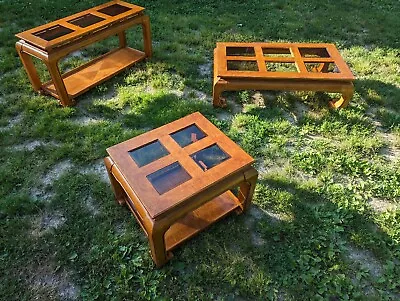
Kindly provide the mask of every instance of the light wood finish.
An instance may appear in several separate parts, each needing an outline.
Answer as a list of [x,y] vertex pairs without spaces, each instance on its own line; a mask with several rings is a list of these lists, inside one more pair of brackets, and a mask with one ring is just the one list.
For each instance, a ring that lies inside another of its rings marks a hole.
[[[353,83],[354,77],[351,71],[340,55],[334,44],[318,43],[217,43],[214,53],[213,106],[226,106],[226,102],[221,96],[222,91],[233,90],[260,89],[267,90],[316,91],[337,92],[343,94],[339,100],[330,102],[330,106],[337,108],[342,108],[348,105],[354,91]],[[230,68],[229,63],[253,64],[253,69],[245,67],[241,70]],[[291,67],[293,70],[275,70],[270,67],[276,64]],[[333,70],[328,69],[332,66]]]
[[[136,5],[116,0],[101,5],[53,22],[16,34],[20,40],[16,44],[16,48],[33,87],[37,91],[52,95],[60,100],[61,105],[68,106],[75,104],[74,98],[145,58],[152,56],[150,22],[148,16],[144,15],[144,8]],[[119,39],[119,47],[96,59],[64,74],[60,74],[58,64],[59,60],[72,52],[113,35],[117,35]],[[143,33],[144,52],[127,47],[125,30],[141,24]],[[46,83],[42,83],[32,62],[31,56],[38,58],[46,64],[52,80]],[[115,7],[123,10],[120,14],[112,15],[107,14],[101,10]],[[58,37],[53,28],[60,28],[61,25],[68,32]],[[95,18],[95,23],[85,23],[86,17]]]
[[[139,222],[148,237],[153,259],[157,266],[162,266],[172,257],[171,250],[197,233],[223,217],[233,211],[243,212],[249,207],[257,180],[258,172],[250,165],[255,161],[204,117],[199,113],[194,113],[183,118],[107,149],[109,157],[105,158],[105,162],[111,181],[116,199],[120,203],[126,203]],[[189,175],[190,179],[170,190],[160,194],[150,182],[147,176],[177,161]],[[166,156],[140,167],[131,157],[128,152],[149,144],[155,140],[159,141],[168,152]],[[204,171],[191,157],[194,153],[216,144],[228,155],[228,159]],[[183,148],[169,135],[194,124],[207,136],[199,140],[195,140]],[[234,195],[230,190],[238,187],[238,194]]]

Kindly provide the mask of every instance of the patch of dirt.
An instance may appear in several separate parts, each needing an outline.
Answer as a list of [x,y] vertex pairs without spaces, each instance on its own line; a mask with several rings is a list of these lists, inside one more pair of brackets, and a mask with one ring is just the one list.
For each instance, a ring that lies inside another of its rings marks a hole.
[[229,108],[233,115],[235,115],[243,112],[244,110],[243,106],[235,101],[231,99],[232,100],[227,99],[227,103],[229,107]]
[[226,111],[219,113],[216,114],[216,117],[220,120],[224,121],[228,121],[232,119],[233,117],[233,115]]
[[266,240],[263,238],[261,236],[258,232],[254,231],[251,232],[251,237],[253,245],[258,246],[262,246],[266,244]]
[[116,235],[124,235],[126,233],[127,229],[126,230],[126,225],[122,223],[120,223],[115,226],[115,231]]
[[56,180],[64,173],[69,170],[73,167],[72,163],[68,160],[64,161],[63,161],[57,164],[42,178],[42,181],[44,185],[50,185]]
[[251,102],[261,108],[265,108],[266,106],[266,99],[265,101],[264,96],[260,91],[256,91],[251,97]]
[[55,146],[59,146],[59,144],[54,142],[44,142],[39,140],[36,140],[28,142],[22,144],[16,145],[12,147],[14,150],[21,151],[27,150],[28,151],[33,151],[37,148],[40,147]]
[[275,223],[283,221],[288,221],[292,218],[290,217],[285,215],[272,212],[265,210],[253,205],[250,209],[249,213],[251,217],[251,222],[265,218],[267,218],[271,223]]
[[311,110],[303,103],[298,101],[297,100],[294,104],[294,108],[292,112],[290,112],[291,117],[292,117],[296,124],[297,123]]
[[84,107],[91,105],[95,102],[99,100],[102,102],[107,102],[113,100],[118,95],[118,91],[113,87],[108,87],[106,91],[101,93],[101,95],[99,96],[94,97],[91,93],[83,94],[83,95],[79,97],[79,99],[76,104],[76,107],[87,113],[87,111]]
[[75,57],[79,58],[83,60],[88,60],[89,58],[83,54],[83,52],[79,50],[78,50],[76,51],[75,51],[71,53],[70,53],[68,57]]
[[40,237],[45,234],[51,232],[52,230],[60,228],[66,221],[66,219],[62,213],[60,212],[52,212],[54,213],[45,212],[44,214],[34,219],[32,223],[33,228],[32,235],[36,237]]
[[383,148],[381,151],[381,153],[387,160],[392,162],[396,161],[400,159],[400,149],[392,146],[392,147]]
[[178,93],[177,95],[180,97],[187,98],[191,98],[197,100],[206,101],[210,102],[211,100],[211,96],[201,91],[194,89],[186,87],[185,87],[183,91]]
[[262,219],[265,215],[265,214],[262,209],[254,205],[252,205],[249,210],[248,212],[254,219],[258,220]]
[[35,268],[31,268],[30,272],[32,275],[29,280],[31,289],[34,297],[33,300],[59,300],[57,299],[66,300],[74,300],[78,299],[80,289],[75,284],[71,282],[69,273],[56,271],[52,266],[43,264]]
[[90,196],[88,197],[87,197],[85,201],[85,205],[88,210],[92,215],[93,216],[98,216],[96,215],[100,214],[100,210],[96,203],[96,201]]
[[388,133],[382,132],[378,135],[380,135],[382,139],[386,142],[387,146],[381,149],[381,155],[382,155],[389,161],[393,162],[400,159],[400,149],[398,146],[397,148],[399,138],[395,135],[391,133]]
[[46,202],[50,200],[54,195],[54,193],[45,191],[43,187],[43,189],[36,187],[30,190],[30,196],[35,200],[41,200]]
[[397,209],[398,205],[396,204],[394,204],[388,201],[376,198],[373,198],[369,200],[369,203],[375,212],[381,213],[384,212],[388,210],[393,210]]
[[109,179],[108,174],[106,168],[102,159],[99,159],[89,166],[82,169],[81,170],[83,174],[95,174],[101,177],[101,178],[104,182],[109,183]]
[[264,210],[263,210],[268,217],[269,221],[274,224],[282,221],[289,221],[290,219],[290,217],[286,216],[285,215],[272,212]]
[[272,163],[271,161],[272,165],[266,164],[260,164],[257,168],[261,178],[263,175],[270,174],[275,174],[279,175],[281,174],[286,175],[287,171],[290,167],[289,161],[287,160],[279,160]]
[[372,277],[376,279],[377,278],[378,278],[382,275],[383,271],[382,265],[376,260],[372,253],[366,250],[362,250],[357,248],[353,246],[348,246],[347,248],[348,254],[348,258],[355,263],[358,264],[362,267],[367,269]]
[[208,61],[204,64],[200,65],[198,70],[199,70],[200,75],[204,77],[210,77],[212,73],[212,71],[213,63],[210,61]]
[[106,121],[104,119],[95,117],[83,116],[78,118],[72,119],[72,121],[81,125],[85,125],[83,126],[99,123]]
[[1,127],[0,128],[0,132],[9,130],[13,128],[15,126],[21,123],[23,119],[23,117],[22,115],[18,115],[14,117],[10,119],[9,118],[8,124],[7,126]]

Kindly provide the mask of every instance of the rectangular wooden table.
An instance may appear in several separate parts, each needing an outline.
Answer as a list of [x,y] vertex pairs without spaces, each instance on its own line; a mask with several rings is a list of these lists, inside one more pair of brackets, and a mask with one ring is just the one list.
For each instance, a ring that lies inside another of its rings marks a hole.
[[[109,156],[105,158],[105,163],[117,201],[121,204],[127,204],[148,237],[153,259],[157,266],[163,266],[172,256],[171,250],[206,227],[233,211],[240,213],[246,210],[250,204],[256,184],[258,173],[251,165],[254,160],[203,116],[199,113],[194,113],[185,117],[107,149]],[[238,188],[235,195],[231,189]]]
[[214,51],[213,106],[226,106],[226,101],[221,96],[221,92],[229,90],[242,90],[251,89],[274,90],[313,91],[338,92],[342,95],[340,99],[330,102],[330,107],[341,108],[347,106],[352,97],[354,90],[353,84],[354,76],[336,48],[334,44],[318,43],[240,43],[229,42],[225,43],[218,43]]
[[[20,39],[16,44],[16,48],[33,87],[35,91],[43,92],[58,98],[63,106],[69,106],[75,103],[74,98],[88,90],[92,87],[106,80],[137,62],[142,60],[146,57],[151,57],[152,52],[149,16],[144,15],[144,8],[139,6],[121,1],[112,1],[107,3],[32,29],[16,34]],[[119,47],[81,66],[61,75],[58,65],[59,60],[72,52],[113,35],[118,35],[119,41]],[[126,39],[125,30],[136,25],[141,25],[143,33],[144,52],[128,47]],[[50,74],[52,80],[45,83],[41,82],[31,56],[39,59],[45,63]]]

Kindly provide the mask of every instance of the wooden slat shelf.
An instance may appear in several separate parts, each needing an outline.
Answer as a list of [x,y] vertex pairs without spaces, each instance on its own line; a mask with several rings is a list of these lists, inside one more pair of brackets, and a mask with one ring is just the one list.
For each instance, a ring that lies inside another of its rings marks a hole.
[[[126,47],[108,53],[66,73],[62,77],[69,97],[74,98],[90,89],[92,87],[105,81],[113,76],[145,58],[145,53],[132,48]],[[53,96],[57,97],[57,92],[52,81],[45,83],[41,88]]]
[[180,244],[198,233],[220,219],[221,219],[236,209],[240,207],[240,202],[230,190],[211,200],[187,215],[171,226],[165,234],[165,240],[166,250],[169,251],[173,249]]

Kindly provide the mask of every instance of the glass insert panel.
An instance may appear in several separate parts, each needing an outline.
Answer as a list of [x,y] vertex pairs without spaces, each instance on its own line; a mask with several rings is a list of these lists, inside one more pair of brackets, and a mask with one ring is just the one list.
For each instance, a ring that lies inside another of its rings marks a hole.
[[214,144],[210,146],[195,153],[191,155],[191,157],[198,165],[200,167],[205,171],[206,171],[219,164],[230,158],[230,156],[223,151],[217,144]]
[[298,72],[295,63],[289,63],[271,62],[266,62],[266,67],[268,72]]
[[292,57],[292,55],[289,48],[262,48],[262,49],[264,56],[271,57]]
[[108,6],[97,11],[110,16],[115,16],[117,15],[125,12],[131,10],[131,8],[118,4],[115,4]]
[[69,21],[68,22],[77,26],[84,28],[99,22],[105,20],[105,19],[98,16],[96,16],[92,14],[87,14],[85,15]]
[[169,135],[182,147],[184,147],[197,141],[207,136],[194,124],[183,129]]
[[226,55],[229,56],[255,56],[255,52],[253,47],[226,47]]
[[306,68],[308,72],[315,73],[320,73],[318,72],[325,73],[341,73],[336,65],[336,64],[329,62],[331,63],[327,63],[309,62],[311,63],[306,62],[305,65]]
[[52,40],[60,37],[73,32],[74,30],[67,28],[61,25],[57,25],[50,27],[35,33],[32,34],[47,41],[51,41]]
[[302,57],[309,58],[328,58],[330,57],[326,49],[324,48],[299,48],[299,51]]
[[129,154],[139,167],[141,167],[159,159],[169,154],[169,153],[163,145],[162,145],[158,140],[151,143],[133,150],[129,151]]
[[227,70],[234,71],[258,71],[258,66],[256,61],[238,61],[228,60],[227,63]]
[[174,188],[191,179],[191,177],[181,165],[177,162],[174,163],[159,170],[147,176],[147,178],[159,194],[161,195]]

